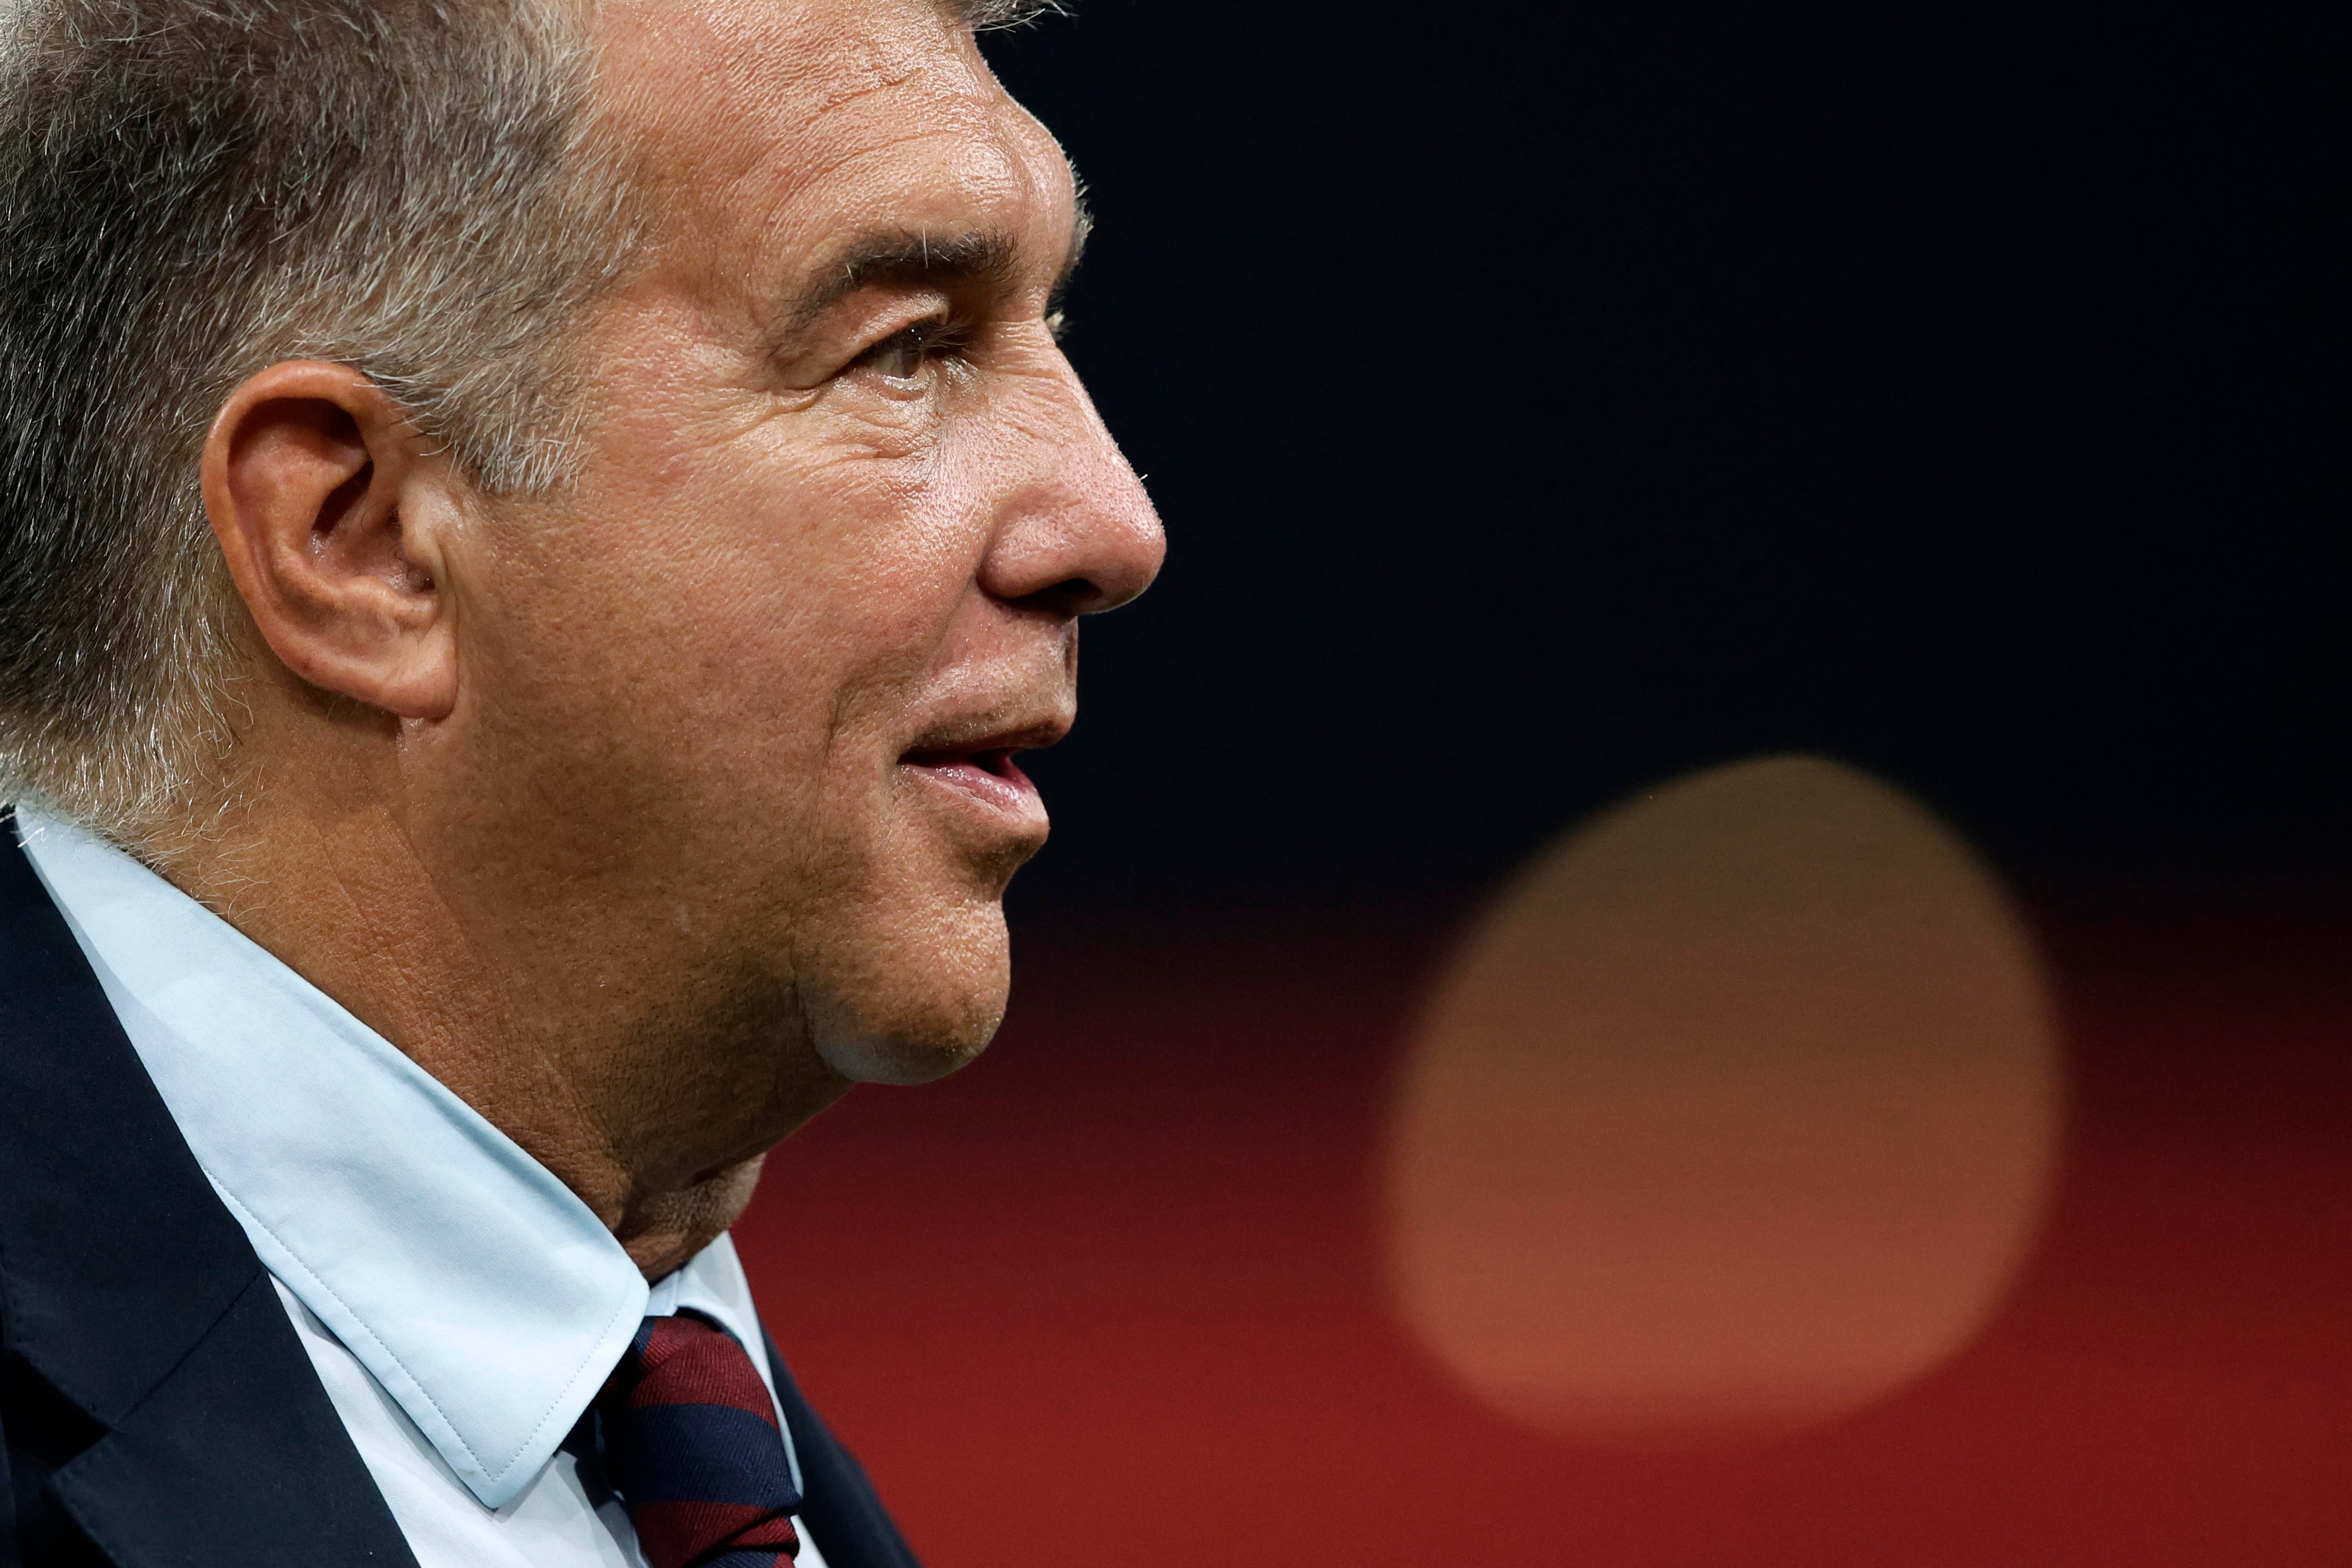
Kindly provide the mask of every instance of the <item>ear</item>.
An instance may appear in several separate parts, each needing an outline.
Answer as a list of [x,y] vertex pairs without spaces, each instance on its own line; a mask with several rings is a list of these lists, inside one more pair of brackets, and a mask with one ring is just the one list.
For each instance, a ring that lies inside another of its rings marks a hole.
[[443,531],[456,514],[444,469],[424,453],[420,437],[381,388],[350,367],[315,361],[285,361],[238,385],[215,419],[201,458],[202,488],[206,509],[233,579],[263,639],[290,671],[311,685],[404,718],[443,718],[456,704],[457,670]]

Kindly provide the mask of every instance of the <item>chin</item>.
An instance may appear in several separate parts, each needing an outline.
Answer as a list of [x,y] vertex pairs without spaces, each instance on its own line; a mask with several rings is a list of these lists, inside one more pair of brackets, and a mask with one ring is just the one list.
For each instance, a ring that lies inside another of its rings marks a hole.
[[909,1087],[930,1082],[952,1073],[977,1058],[986,1048],[986,1037],[971,1043],[946,1044],[904,1038],[845,1037],[819,1042],[819,1052],[829,1067],[843,1077],[856,1082]]
[[938,1080],[967,1065],[983,1052],[1003,1020],[1009,989],[1008,940],[1000,904],[992,901],[920,920],[879,936],[847,974],[827,986],[825,1002],[812,1009],[817,1051],[833,1071],[857,1082],[911,1086]]

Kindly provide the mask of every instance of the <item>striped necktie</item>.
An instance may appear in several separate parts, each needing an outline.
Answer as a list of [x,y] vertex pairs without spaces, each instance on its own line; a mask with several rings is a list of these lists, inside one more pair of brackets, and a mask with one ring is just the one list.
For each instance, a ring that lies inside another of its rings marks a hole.
[[744,1349],[730,1334],[702,1318],[683,1314],[646,1320],[599,1398],[604,1469],[625,1504],[649,1568],[789,1568],[799,1545],[791,1520],[801,1505],[771,1396]]

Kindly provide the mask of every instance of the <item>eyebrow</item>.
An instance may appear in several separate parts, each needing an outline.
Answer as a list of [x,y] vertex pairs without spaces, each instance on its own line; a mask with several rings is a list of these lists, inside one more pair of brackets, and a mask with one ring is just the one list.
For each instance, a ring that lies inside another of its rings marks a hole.
[[[1019,275],[1021,246],[1008,230],[989,228],[946,235],[900,229],[866,231],[853,236],[839,246],[782,314],[787,334],[799,331],[833,306],[867,287],[888,283],[984,281],[1005,286]],[[1051,287],[1050,298],[1057,303],[1080,261],[1095,223],[1081,191],[1075,209],[1067,248]]]

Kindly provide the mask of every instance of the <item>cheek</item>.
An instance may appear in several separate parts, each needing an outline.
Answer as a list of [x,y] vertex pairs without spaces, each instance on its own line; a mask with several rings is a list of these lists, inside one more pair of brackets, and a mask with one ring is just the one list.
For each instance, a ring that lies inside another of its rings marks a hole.
[[[568,821],[610,823],[626,814],[663,823],[670,880],[778,911],[843,888],[865,888],[863,906],[836,912],[870,936],[919,906],[987,882],[902,810],[895,762],[967,663],[954,642],[987,536],[982,464],[929,450],[890,449],[874,432],[733,393],[646,399],[600,431],[589,470],[573,491],[493,543],[487,580],[496,591],[479,626],[498,751],[509,798]],[[578,860],[610,852],[583,843]]]
[[742,756],[742,768],[802,774],[863,731],[889,727],[894,703],[934,664],[956,605],[974,570],[973,551],[956,528],[938,522],[940,493],[929,463],[801,448],[777,419],[641,467],[636,481],[601,497],[578,520],[577,546],[547,574],[550,591],[603,604],[599,678],[606,689],[716,760]]
[[702,459],[684,482],[666,496],[649,497],[645,516],[677,520],[671,538],[652,540],[646,569],[663,574],[686,645],[721,664],[737,655],[759,659],[778,674],[838,680],[865,666],[923,667],[977,565],[976,532],[958,520],[952,490],[930,455],[886,456],[860,447],[812,449],[770,426]]

